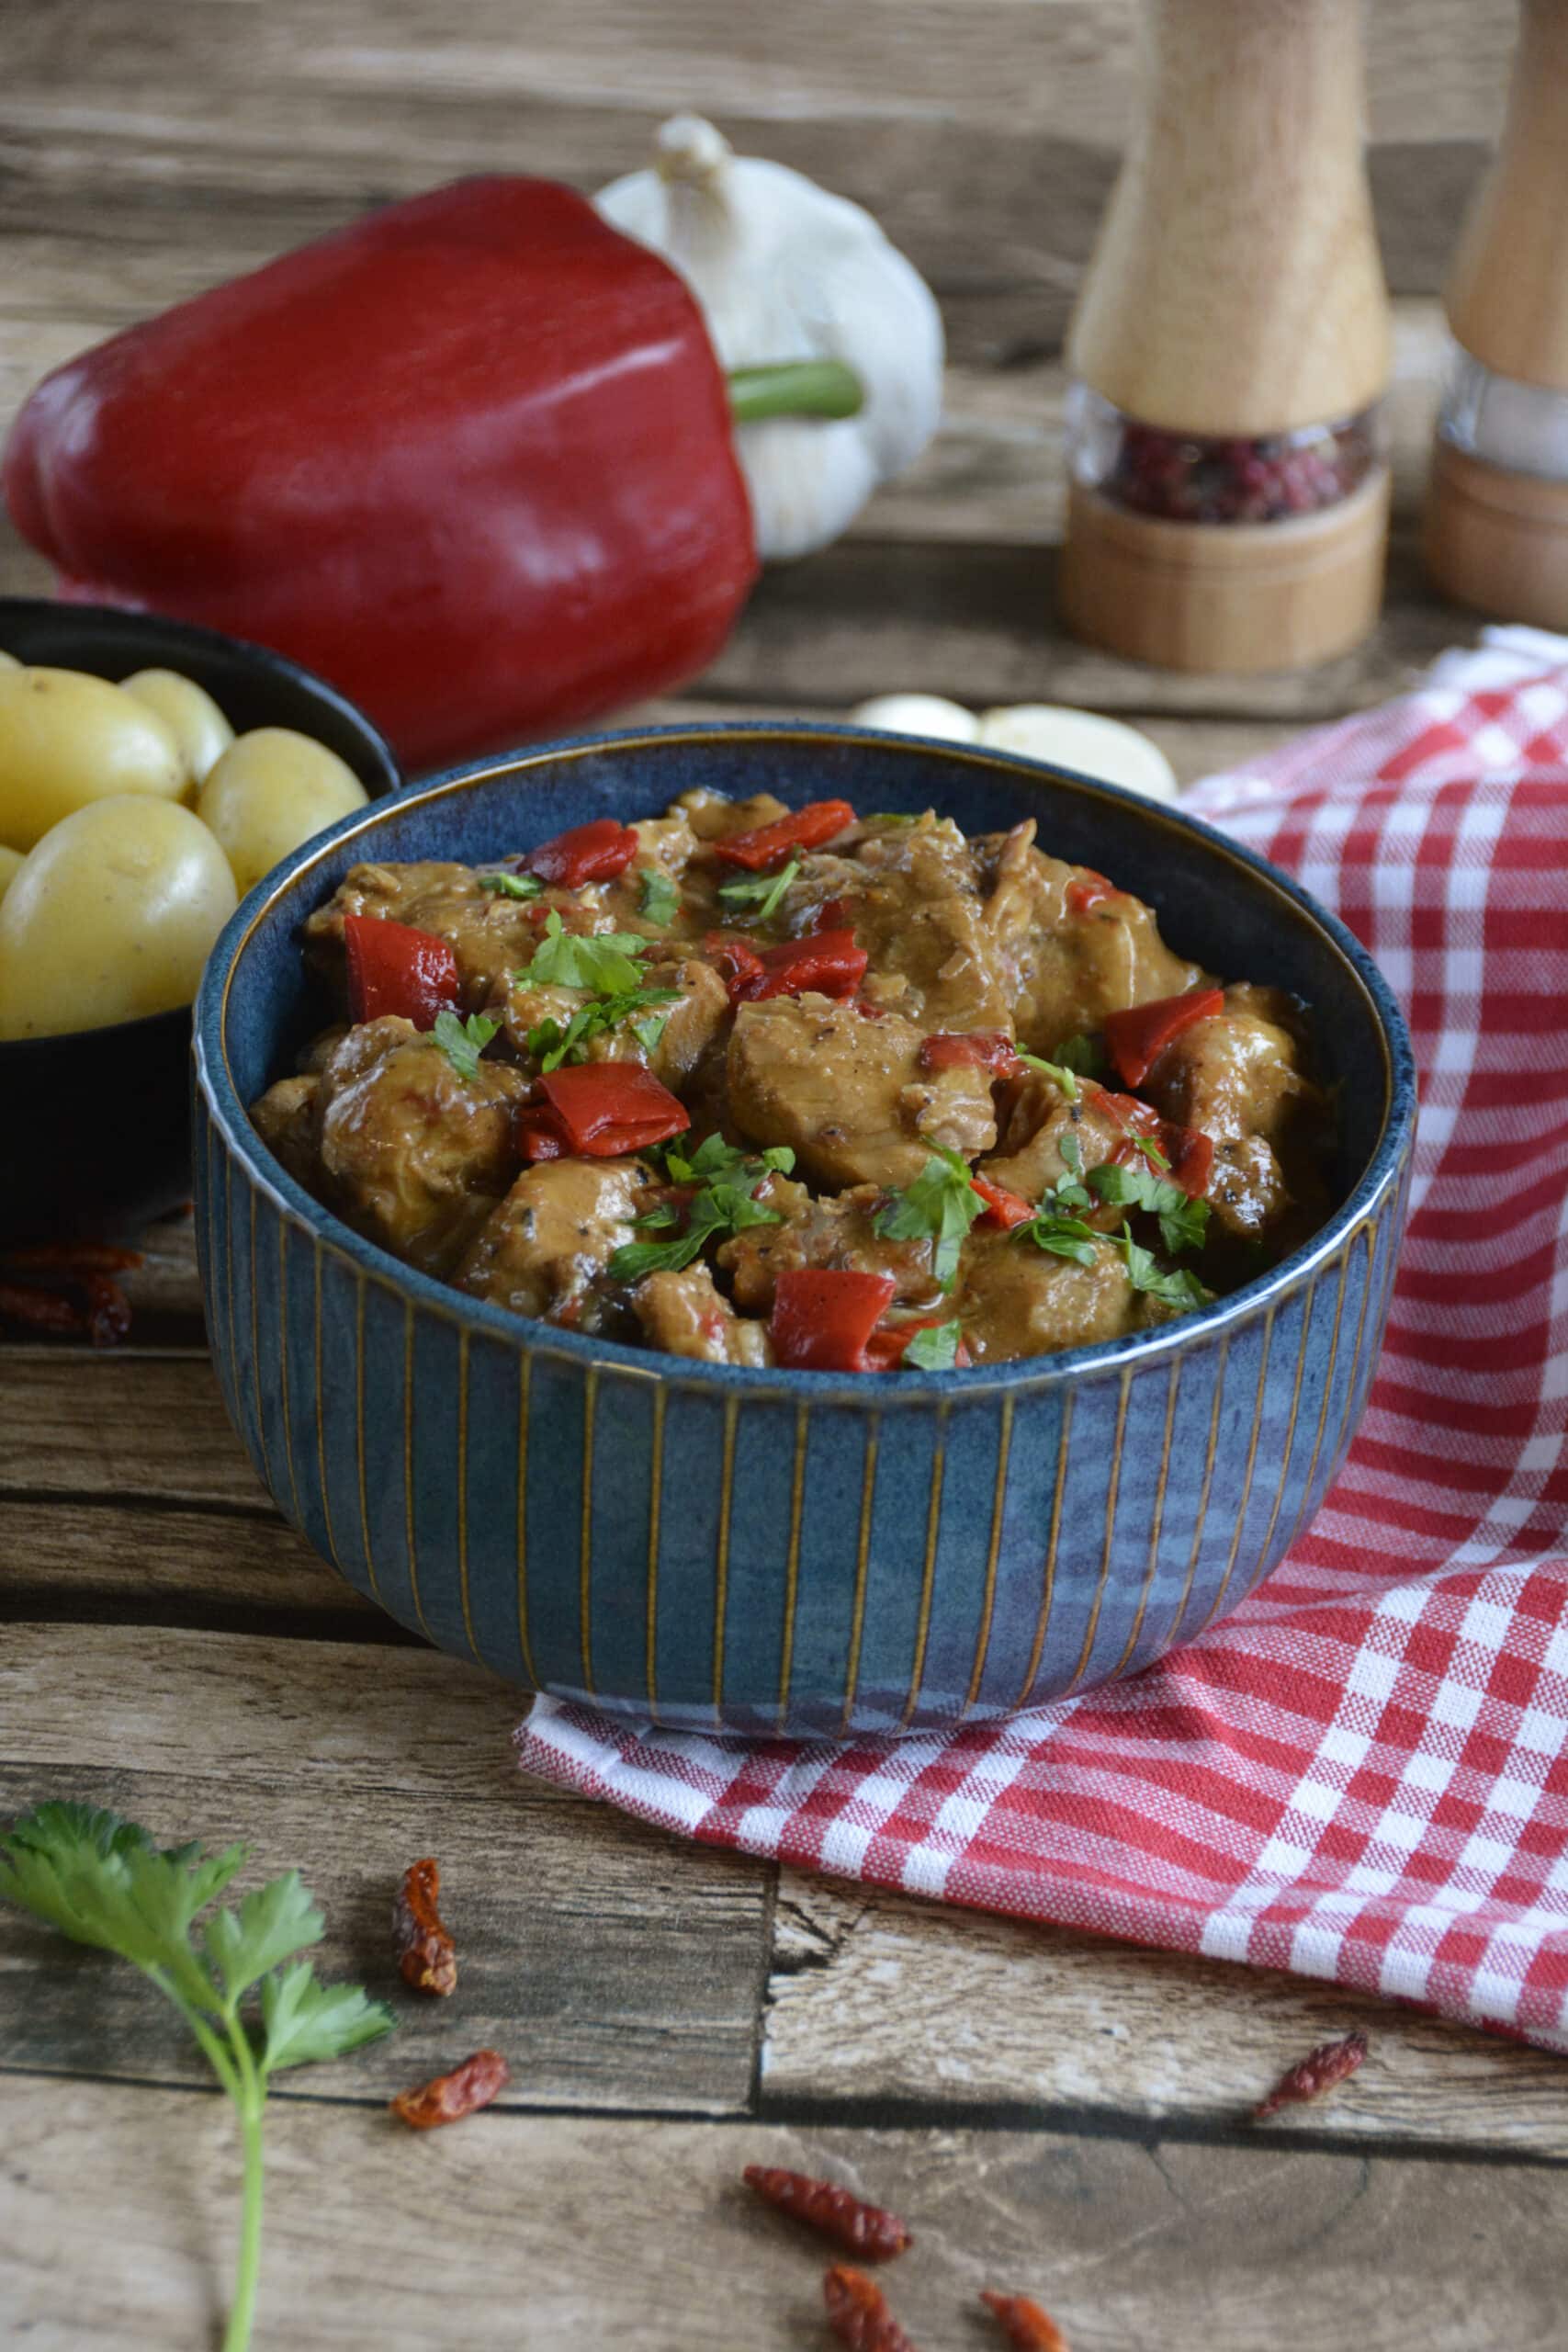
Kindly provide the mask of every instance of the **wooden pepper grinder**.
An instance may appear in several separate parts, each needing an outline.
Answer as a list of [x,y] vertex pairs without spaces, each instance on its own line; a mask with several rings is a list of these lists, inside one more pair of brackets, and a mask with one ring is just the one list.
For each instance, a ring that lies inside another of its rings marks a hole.
[[1426,526],[1427,560],[1438,585],[1460,601],[1507,618],[1568,629],[1568,0],[1525,0],[1502,148],[1466,224],[1446,293],[1446,312],[1458,346],[1438,425]]
[[1378,405],[1391,370],[1389,314],[1364,169],[1359,0],[1145,0],[1143,96],[1138,122],[1081,292],[1069,338],[1068,514],[1060,598],[1075,632],[1123,655],[1177,669],[1254,671],[1305,664],[1346,650],[1371,630],[1379,611],[1390,489]]

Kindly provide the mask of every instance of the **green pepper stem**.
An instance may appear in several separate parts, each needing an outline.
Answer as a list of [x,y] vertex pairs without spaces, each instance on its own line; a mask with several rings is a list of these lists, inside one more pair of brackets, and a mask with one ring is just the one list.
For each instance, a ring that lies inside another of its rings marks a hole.
[[857,374],[846,363],[834,359],[816,359],[743,368],[729,371],[728,379],[731,413],[738,424],[784,415],[840,419],[856,415],[864,405],[864,389]]

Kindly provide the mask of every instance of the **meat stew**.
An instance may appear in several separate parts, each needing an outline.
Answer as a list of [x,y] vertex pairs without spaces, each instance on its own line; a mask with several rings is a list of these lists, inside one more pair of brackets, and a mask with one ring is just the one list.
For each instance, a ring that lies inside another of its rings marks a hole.
[[1332,1128],[1300,1004],[1273,988],[1218,978],[1168,948],[1150,909],[1101,876],[1042,851],[1032,821],[974,839],[937,814],[860,817],[841,800],[792,811],[767,793],[739,803],[698,790],[637,824],[602,820],[481,867],[435,862],[359,865],[304,927],[304,950],[333,1020],[252,1112],[262,1138],[311,1194],[370,1240],[468,1294],[559,1326],[707,1362],[878,1373],[1010,1361],[1115,1338],[1190,1312],[1298,1246],[1327,1214]]

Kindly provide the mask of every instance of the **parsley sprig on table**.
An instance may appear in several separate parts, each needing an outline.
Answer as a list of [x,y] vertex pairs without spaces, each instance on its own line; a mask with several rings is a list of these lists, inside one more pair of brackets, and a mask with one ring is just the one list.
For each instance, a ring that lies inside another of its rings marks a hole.
[[874,1231],[886,1238],[898,1239],[929,1238],[933,1242],[932,1272],[941,1289],[951,1289],[957,1271],[961,1248],[971,1226],[986,1206],[973,1187],[969,1165],[957,1151],[938,1146],[910,1186],[894,1193],[875,1219]]
[[[243,2352],[250,2342],[259,2276],[264,2176],[263,2116],[270,2076],[285,2068],[337,2058],[393,2029],[392,2013],[355,1986],[318,1983],[311,1962],[296,1957],[323,1937],[323,1917],[295,1871],[287,1873],[196,1924],[197,1916],[225,1890],[248,1856],[241,1844],[209,1856],[197,1842],[160,1850],[144,1829],[112,1812],[70,1802],[44,1804],[0,1835],[0,1895],[78,1942],[115,1953],[141,1970],[179,2012],[238,2111],[245,2159],[240,2249],[224,2352]],[[242,2016],[242,2002],[259,1987],[259,2027]]]
[[791,1172],[795,1158],[789,1147],[774,1147],[751,1156],[728,1145],[716,1133],[688,1156],[676,1143],[665,1148],[664,1170],[671,1183],[698,1187],[683,1209],[665,1203],[635,1220],[640,1230],[679,1228],[669,1240],[628,1243],[613,1253],[609,1271],[615,1280],[635,1283],[655,1271],[679,1271],[695,1261],[708,1242],[759,1225],[781,1223],[778,1214],[759,1204],[754,1195],[771,1174]]

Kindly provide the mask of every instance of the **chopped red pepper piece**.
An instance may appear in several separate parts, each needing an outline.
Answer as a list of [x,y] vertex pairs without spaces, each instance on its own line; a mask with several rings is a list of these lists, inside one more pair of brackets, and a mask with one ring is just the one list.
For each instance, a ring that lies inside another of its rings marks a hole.
[[717,933],[709,933],[705,939],[705,949],[724,979],[732,1004],[743,1001],[753,986],[765,977],[765,969],[761,956],[746,942],[728,939]]
[[1079,877],[1069,884],[1066,895],[1066,904],[1070,911],[1081,916],[1086,915],[1106,899],[1124,895],[1106,877],[1095,870],[1085,867],[1079,870]]
[[1168,1179],[1192,1198],[1201,1198],[1206,1193],[1214,1158],[1214,1140],[1202,1131],[1162,1122],[1161,1144],[1168,1161]]
[[1221,989],[1199,987],[1174,997],[1151,1001],[1107,1015],[1104,1025],[1107,1054],[1114,1069],[1127,1086],[1141,1085],[1157,1057],[1179,1034],[1193,1023],[1223,1011],[1224,1000]]
[[455,955],[446,941],[422,930],[384,919],[348,913],[343,920],[351,1019],[357,1023],[391,1014],[408,1018],[418,1029],[430,1030],[441,1011],[458,1008],[459,978]]
[[971,1188],[986,1203],[986,1210],[979,1222],[992,1224],[1009,1231],[1032,1219],[1037,1215],[1034,1205],[1017,1193],[976,1176],[971,1176]]
[[868,955],[849,931],[817,932],[803,939],[784,942],[761,951],[762,977],[743,983],[740,995],[752,1001],[812,992],[839,1000],[853,996],[867,969]]
[[849,1270],[802,1268],[784,1270],[777,1279],[770,1331],[777,1363],[795,1369],[862,1372],[874,1368],[866,1351],[866,1342],[895,1295],[894,1277]]
[[[866,1369],[881,1371],[895,1370],[901,1365],[911,1340],[920,1331],[938,1328],[953,1318],[947,1312],[941,1310],[925,1316],[912,1317],[892,1325],[882,1325],[872,1332],[865,1345]],[[956,1368],[968,1368],[974,1361],[964,1340],[960,1336],[953,1363]]]
[[616,1157],[638,1152],[686,1130],[692,1122],[682,1103],[643,1066],[632,1062],[608,1061],[564,1067],[537,1080],[537,1088],[572,1152],[590,1157]]
[[845,901],[837,896],[823,901],[817,910],[812,924],[812,931],[820,933],[851,926],[851,916]]
[[780,863],[793,851],[816,849],[855,822],[855,811],[848,802],[834,799],[812,803],[776,820],[715,842],[714,854],[722,862],[759,872]]
[[984,1068],[999,1076],[1009,1074],[1018,1062],[1015,1042],[1002,1031],[976,1031],[964,1033],[934,1032],[923,1039],[918,1055],[920,1068],[930,1072],[955,1067]]
[[625,870],[637,849],[637,834],[613,819],[602,819],[570,829],[536,846],[520,860],[523,869],[549,884],[574,888],[590,882],[613,879]]
[[513,1115],[513,1141],[521,1158],[530,1164],[557,1159],[570,1155],[572,1147],[558,1119],[547,1103],[520,1105]]
[[1105,1114],[1127,1135],[1156,1136],[1163,1123],[1155,1108],[1135,1096],[1096,1087],[1092,1091],[1095,1107]]

